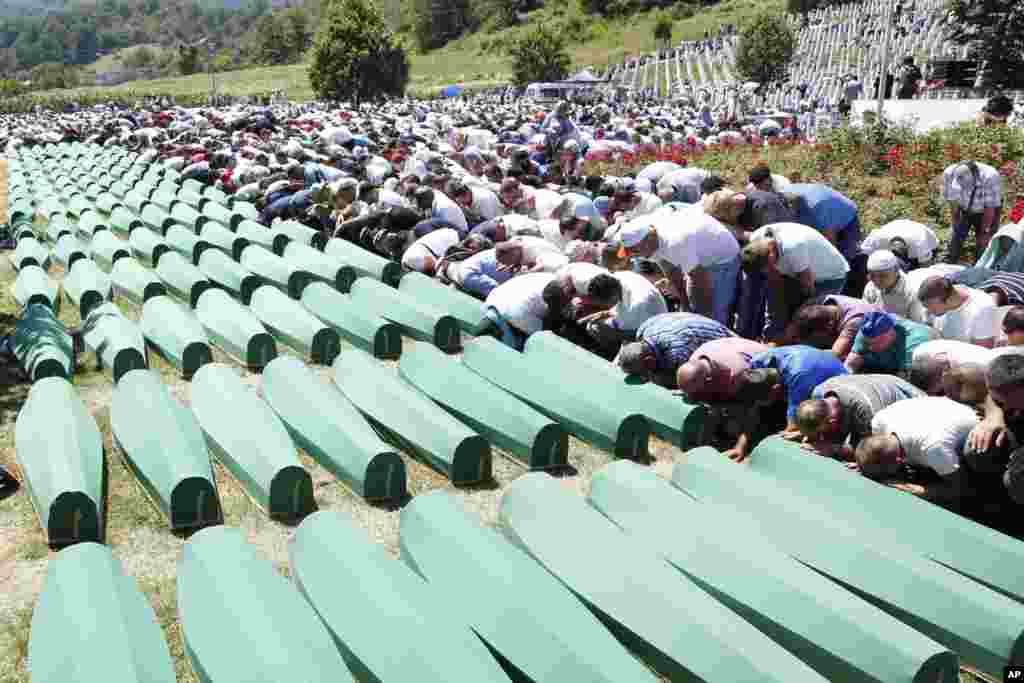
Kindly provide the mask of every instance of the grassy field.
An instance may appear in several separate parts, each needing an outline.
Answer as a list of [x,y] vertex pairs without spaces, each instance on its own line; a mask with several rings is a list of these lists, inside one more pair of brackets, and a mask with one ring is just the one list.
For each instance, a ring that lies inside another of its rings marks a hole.
[[[470,88],[484,88],[508,82],[512,70],[504,49],[508,41],[536,25],[580,17],[583,27],[579,34],[570,37],[570,50],[574,69],[590,66],[602,68],[627,56],[651,52],[656,48],[653,36],[654,13],[640,13],[625,19],[611,20],[581,14],[577,3],[550,3],[547,8],[532,12],[528,24],[495,32],[480,32],[460,38],[441,49],[426,54],[412,53],[409,93],[414,96],[432,95],[448,84],[461,83]],[[216,74],[217,90],[220,94],[241,95],[281,90],[291,99],[304,100],[313,98],[304,63],[286,66],[253,68]],[[738,24],[760,7],[782,7],[781,0],[726,0],[710,8],[702,9],[696,16],[676,21],[673,32],[673,42],[701,38],[705,30],[717,31],[722,23]],[[108,88],[84,87],[68,91],[46,91],[42,95],[75,95],[107,93],[155,93],[181,95],[210,92],[211,82],[207,73],[188,76],[131,82]]]

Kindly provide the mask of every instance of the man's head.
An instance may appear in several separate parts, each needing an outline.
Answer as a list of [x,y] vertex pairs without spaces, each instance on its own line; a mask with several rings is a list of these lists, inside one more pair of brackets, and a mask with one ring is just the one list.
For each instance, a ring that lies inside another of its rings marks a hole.
[[841,414],[841,406],[836,402],[838,410],[834,410],[828,401],[821,399],[809,399],[800,403],[796,412],[796,424],[802,435],[812,444],[833,440],[839,429]]
[[885,292],[891,290],[899,280],[901,271],[899,260],[894,253],[888,250],[877,250],[870,255],[867,262],[867,277],[880,291]]
[[1024,345],[1024,306],[1017,305],[1010,308],[1006,313],[1003,319],[1002,326],[1003,333],[1006,335],[1008,345],[1013,346],[1017,346]]
[[702,202],[705,213],[728,225],[736,225],[746,206],[746,196],[740,193],[735,193],[728,189],[721,189],[704,196]]
[[511,208],[516,206],[523,200],[523,190],[518,180],[514,178],[507,178],[501,182],[499,193],[502,201],[505,206]]
[[630,257],[637,256],[648,258],[652,256],[658,248],[659,244],[657,231],[652,225],[641,217],[626,224],[619,232],[619,241],[625,255]]
[[1019,419],[1024,416],[1024,354],[1007,353],[998,356],[990,362],[987,374],[987,383],[990,396],[993,402],[1003,410],[1006,419]]
[[886,312],[873,311],[865,314],[861,325],[860,332],[864,339],[868,350],[873,353],[881,353],[891,348],[897,339],[895,318]]
[[838,333],[838,325],[839,319],[837,306],[809,303],[801,306],[795,313],[787,331],[787,337],[794,343],[802,343],[822,349],[827,349],[831,348]]
[[516,242],[507,241],[496,244],[495,251],[496,260],[499,265],[513,268],[521,265],[523,257],[523,250],[522,245]]
[[726,187],[726,183],[721,177],[714,175],[710,175],[702,181],[701,188],[701,193],[704,195],[710,195]]
[[643,340],[623,345],[618,355],[618,365],[626,374],[649,379],[656,369],[656,356],[652,347]]
[[892,433],[883,435],[873,435],[864,439],[859,443],[855,452],[855,457],[861,473],[871,479],[882,480],[898,476],[902,471],[904,463],[904,457],[898,440]]
[[542,299],[547,307],[547,311],[546,320],[549,326],[556,322],[571,317],[567,311],[572,300],[571,294],[561,281],[557,277],[545,286],[542,292]]
[[421,186],[414,191],[413,196],[415,203],[420,210],[427,211],[432,210],[435,197],[434,196],[434,191],[431,187]]
[[601,273],[592,278],[588,286],[587,297],[593,304],[602,309],[609,309],[615,306],[621,301],[622,295],[622,286],[620,280],[610,274]]
[[745,401],[758,405],[769,405],[778,401],[783,397],[784,390],[778,370],[774,368],[747,369],[737,377],[737,396],[743,396]]
[[921,284],[918,291],[918,299],[932,316],[941,316],[954,308],[952,301],[955,290],[952,281],[940,275],[927,277]]
[[773,188],[770,167],[766,164],[759,164],[751,169],[748,175],[748,188],[771,192]]
[[914,358],[907,378],[911,383],[931,396],[939,396],[943,395],[942,380],[942,375],[952,366],[947,355],[943,354],[920,356]]
[[777,250],[775,240],[767,237],[761,237],[753,240],[742,249],[741,256],[741,264],[744,271],[749,274],[766,272],[774,268],[777,261]]
[[708,362],[703,359],[691,359],[680,366],[677,372],[676,379],[678,388],[690,396],[698,395],[705,390],[707,383],[712,380],[712,374]]
[[948,368],[943,374],[941,380],[943,393],[946,397],[958,402],[975,407],[980,406],[984,403],[988,395],[986,371],[984,366],[976,364],[964,364]]
[[460,181],[454,181],[450,187],[450,196],[462,209],[469,209],[473,203],[473,194],[471,188]]

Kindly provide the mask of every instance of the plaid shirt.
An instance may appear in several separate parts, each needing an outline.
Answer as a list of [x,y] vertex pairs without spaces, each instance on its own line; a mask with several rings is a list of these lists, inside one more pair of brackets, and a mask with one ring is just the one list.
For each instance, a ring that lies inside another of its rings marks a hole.
[[673,371],[689,360],[696,349],[704,343],[721,338],[735,336],[726,326],[714,320],[698,314],[685,313],[666,313],[653,316],[640,325],[637,331],[637,339],[645,342],[653,349],[657,359],[657,371]]
[[[943,172],[943,198],[947,201],[957,203],[963,210],[973,213],[979,213],[989,208],[999,208],[1002,204],[1002,179],[997,170],[986,164],[978,163],[978,182],[977,191],[973,190],[973,179],[961,184],[957,177],[956,171],[958,164],[949,165]],[[971,200],[972,191],[974,191],[973,203],[968,207],[967,205]]]

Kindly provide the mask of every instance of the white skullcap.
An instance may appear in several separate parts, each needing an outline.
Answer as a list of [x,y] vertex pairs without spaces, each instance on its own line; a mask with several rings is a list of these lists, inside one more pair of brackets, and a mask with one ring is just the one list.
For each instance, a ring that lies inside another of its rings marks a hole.
[[894,253],[888,250],[877,250],[870,255],[867,262],[867,272],[874,272],[894,270],[900,268],[900,262]]

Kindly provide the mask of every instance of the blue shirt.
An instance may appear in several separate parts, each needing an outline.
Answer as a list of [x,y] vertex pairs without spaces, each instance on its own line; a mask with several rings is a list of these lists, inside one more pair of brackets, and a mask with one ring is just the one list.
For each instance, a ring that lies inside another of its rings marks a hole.
[[857,217],[857,207],[851,200],[835,190],[823,184],[791,184],[786,189],[786,193],[798,195],[802,200],[799,204],[797,221],[820,230],[832,229],[837,231],[851,224]]
[[498,285],[512,278],[512,273],[508,271],[499,271],[495,249],[488,249],[476,254],[459,264],[459,272],[461,276],[461,286],[465,289],[472,291],[485,297]]
[[637,339],[644,342],[655,352],[658,372],[670,371],[674,372],[681,365],[689,360],[695,350],[704,343],[726,337],[736,336],[726,326],[717,321],[698,314],[682,312],[658,314],[643,322],[637,330]]
[[779,372],[781,381],[785,389],[788,404],[787,417],[791,419],[795,417],[797,406],[803,401],[811,397],[814,390],[821,383],[833,377],[847,374],[846,366],[830,351],[821,350],[805,345],[782,346],[754,356],[751,363],[751,369],[775,368]]

